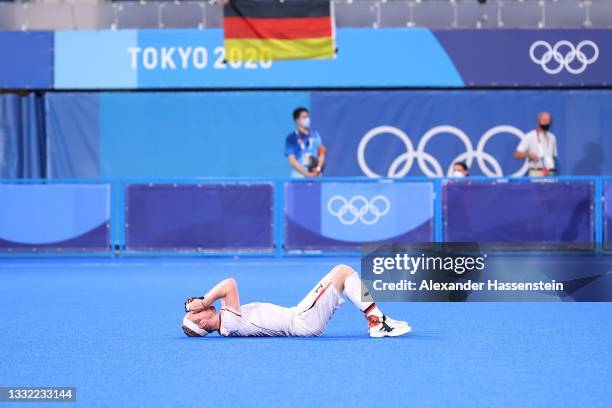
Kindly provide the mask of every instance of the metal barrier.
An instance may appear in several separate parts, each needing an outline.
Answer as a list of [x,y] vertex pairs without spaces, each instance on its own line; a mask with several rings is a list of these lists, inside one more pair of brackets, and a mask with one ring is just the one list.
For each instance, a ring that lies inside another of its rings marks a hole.
[[[607,0],[557,0],[551,1],[529,0],[490,0],[484,4],[475,0],[333,0],[337,27],[363,27],[376,28],[399,27],[466,28],[612,28],[612,4]],[[218,28],[222,26],[222,6],[204,1],[136,1],[105,2],[28,2],[0,3],[0,30],[116,29],[151,28]]]
[[[484,242],[492,237],[498,242],[518,242],[527,234],[542,242],[553,241],[588,244],[596,251],[612,250],[612,177],[576,177],[537,178],[499,178],[437,179],[420,177],[396,179],[343,178],[301,179],[215,179],[201,178],[174,180],[0,180],[0,256],[91,255],[114,256],[171,255],[232,255],[289,256],[297,254],[355,254],[366,237],[372,242],[420,242],[471,239]],[[525,208],[534,210],[529,231],[514,229],[510,235],[482,234],[483,227],[500,228],[487,225],[486,216],[479,225],[467,223],[471,217],[480,218],[493,206],[505,206],[490,210],[492,214],[508,213],[512,218],[522,214]],[[523,200],[530,190],[537,190],[539,195]],[[449,234],[448,225],[461,229]],[[45,189],[32,189],[33,185],[42,185]],[[49,186],[57,186],[53,193],[49,194]],[[106,248],[99,247],[106,236]],[[50,214],[49,207],[60,214]]]

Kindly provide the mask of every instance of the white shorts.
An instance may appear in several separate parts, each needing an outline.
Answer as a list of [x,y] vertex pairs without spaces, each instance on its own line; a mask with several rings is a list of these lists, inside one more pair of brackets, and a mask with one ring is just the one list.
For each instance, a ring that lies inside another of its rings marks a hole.
[[342,295],[338,290],[331,282],[331,276],[334,271],[334,269],[321,280],[295,308],[295,315],[292,321],[291,332],[292,336],[321,336],[333,314],[345,301]]

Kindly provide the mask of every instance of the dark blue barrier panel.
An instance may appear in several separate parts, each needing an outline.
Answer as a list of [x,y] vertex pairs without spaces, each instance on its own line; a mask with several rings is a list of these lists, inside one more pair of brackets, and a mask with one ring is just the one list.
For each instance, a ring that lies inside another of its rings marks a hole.
[[0,184],[0,252],[6,252],[98,252],[110,250],[110,186],[105,184],[87,185],[65,184]]
[[612,123],[612,91],[422,91],[312,92],[311,108],[313,128],[319,132],[327,149],[326,176],[384,176],[393,177],[416,176],[450,176],[454,161],[466,161],[473,176],[523,175],[527,169],[525,162],[513,158],[513,154],[524,134],[534,129],[537,114],[541,111],[550,111],[553,118],[552,133],[556,135],[558,147],[558,167],[560,175],[585,175],[612,174],[612,139],[608,136]]
[[54,45],[54,32],[31,31],[29,32],[0,32],[0,54],[2,58],[0,65],[0,89],[48,89],[53,87]]
[[604,245],[606,249],[612,249],[612,181],[606,181],[604,184]]
[[389,242],[429,242],[433,240],[433,183],[424,182],[369,183],[365,182],[287,182],[285,186],[285,250],[296,250],[358,249],[361,244]]
[[271,184],[235,184],[132,184],[126,186],[126,251],[273,251],[273,188]]
[[443,185],[443,198],[444,236],[446,242],[520,243],[594,243],[593,182],[588,181],[504,183],[492,182],[463,182],[449,181]]
[[546,29],[524,29],[450,30],[433,30],[434,34],[461,76],[465,86],[598,86],[612,84],[612,31],[603,29]]

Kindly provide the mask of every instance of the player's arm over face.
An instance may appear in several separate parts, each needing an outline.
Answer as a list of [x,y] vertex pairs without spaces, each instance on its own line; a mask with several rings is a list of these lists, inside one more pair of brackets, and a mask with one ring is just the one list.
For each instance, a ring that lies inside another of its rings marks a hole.
[[194,301],[196,304],[191,305],[190,309],[196,312],[205,308],[213,305],[216,300],[221,300],[222,306],[225,306],[236,312],[240,313],[240,303],[237,285],[237,282],[231,277],[220,282],[207,293],[202,301]]

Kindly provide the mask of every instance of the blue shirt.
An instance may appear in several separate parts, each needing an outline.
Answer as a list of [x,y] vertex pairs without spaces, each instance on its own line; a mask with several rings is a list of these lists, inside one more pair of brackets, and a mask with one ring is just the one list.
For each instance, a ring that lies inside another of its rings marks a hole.
[[[310,157],[314,157],[318,159],[318,151],[322,144],[321,138],[318,132],[310,130],[308,135],[303,134],[297,130],[295,130],[286,137],[285,146],[285,156],[289,157],[290,155],[294,155],[297,161],[301,164],[306,171],[310,162]],[[304,176],[293,168],[290,176],[295,177],[302,177]]]

